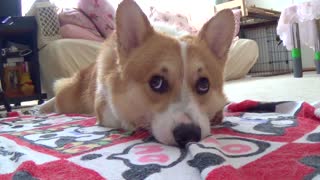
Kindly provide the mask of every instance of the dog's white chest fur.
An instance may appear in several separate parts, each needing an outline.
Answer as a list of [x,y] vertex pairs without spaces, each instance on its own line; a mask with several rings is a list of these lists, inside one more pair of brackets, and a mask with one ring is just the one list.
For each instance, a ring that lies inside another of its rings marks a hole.
[[111,93],[111,88],[109,87],[105,87],[101,82],[97,81],[97,88],[96,93],[99,94],[106,100],[107,104],[105,107],[105,109],[103,111],[103,117],[108,117],[108,120],[101,121],[101,125],[108,127],[116,127],[121,128],[121,122],[118,117],[116,109],[113,103],[113,101]]

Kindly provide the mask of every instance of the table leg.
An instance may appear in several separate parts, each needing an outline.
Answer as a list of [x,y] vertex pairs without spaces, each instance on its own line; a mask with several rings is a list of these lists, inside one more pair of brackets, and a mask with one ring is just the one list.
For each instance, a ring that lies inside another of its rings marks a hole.
[[316,31],[317,35],[316,33],[317,37],[315,47],[315,56],[314,54],[315,63],[317,74],[320,74],[320,20],[314,20],[316,27]]
[[8,101],[7,100],[5,95],[2,89],[1,80],[0,81],[0,100],[4,102],[3,103],[7,112],[11,112],[11,107]]
[[299,30],[298,23],[295,23],[291,25],[292,36],[293,44],[294,47],[291,52],[292,57],[293,61],[293,69],[294,77],[297,78],[301,77],[303,76],[302,69],[301,51],[300,38],[299,34]]

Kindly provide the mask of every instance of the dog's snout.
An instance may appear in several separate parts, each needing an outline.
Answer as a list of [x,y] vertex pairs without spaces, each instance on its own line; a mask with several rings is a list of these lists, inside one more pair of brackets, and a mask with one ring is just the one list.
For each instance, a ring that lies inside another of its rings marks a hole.
[[174,128],[173,132],[174,138],[177,144],[181,147],[185,147],[185,145],[189,142],[196,142],[200,141],[201,137],[201,130],[199,126],[192,124],[185,124],[183,123]]

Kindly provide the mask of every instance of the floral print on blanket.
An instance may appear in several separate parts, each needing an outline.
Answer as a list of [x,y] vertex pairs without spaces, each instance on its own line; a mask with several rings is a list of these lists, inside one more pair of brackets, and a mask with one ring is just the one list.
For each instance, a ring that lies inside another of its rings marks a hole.
[[89,127],[78,124],[74,124],[70,125],[65,125],[47,128],[41,129],[36,129],[32,130],[13,133],[11,135],[15,136],[28,142],[32,144],[41,146],[50,149],[63,153],[71,154],[75,154],[92,150],[109,144],[119,139],[130,136],[133,133],[131,132],[120,130],[110,129],[98,126],[89,126]]

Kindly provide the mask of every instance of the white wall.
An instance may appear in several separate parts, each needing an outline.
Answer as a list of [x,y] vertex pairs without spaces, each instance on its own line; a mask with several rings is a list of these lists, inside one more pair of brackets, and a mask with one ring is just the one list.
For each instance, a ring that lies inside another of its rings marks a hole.
[[[253,5],[253,4],[259,7],[281,11],[290,5],[305,2],[310,0],[307,0],[265,0],[247,0],[247,5]],[[313,50],[308,47],[304,45],[303,44],[301,48],[302,52],[302,56],[303,68],[311,68],[315,67],[314,60],[314,54]]]
[[288,6],[292,4],[294,0],[247,0],[247,5],[253,5],[253,4],[257,6],[257,7],[261,7],[269,9],[278,10],[276,11],[281,11]]

